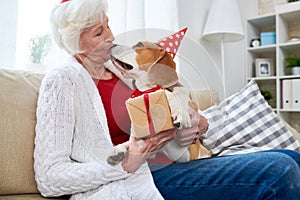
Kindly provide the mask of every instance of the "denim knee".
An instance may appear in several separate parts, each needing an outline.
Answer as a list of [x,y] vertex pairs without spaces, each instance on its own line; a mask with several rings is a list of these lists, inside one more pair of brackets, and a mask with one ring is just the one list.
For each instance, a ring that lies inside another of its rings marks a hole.
[[264,196],[263,199],[293,199],[296,197],[300,197],[300,169],[298,163],[288,154],[294,152],[285,151],[287,152],[281,152],[271,151],[266,153],[265,161],[269,160],[270,164],[265,163],[267,168],[268,164],[269,165],[268,170],[272,170],[270,174],[274,174],[273,178],[269,177],[270,181],[264,192]]

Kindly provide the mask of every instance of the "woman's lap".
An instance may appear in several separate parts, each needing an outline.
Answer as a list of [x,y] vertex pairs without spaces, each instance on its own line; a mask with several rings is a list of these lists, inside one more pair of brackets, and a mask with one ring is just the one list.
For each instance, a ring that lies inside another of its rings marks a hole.
[[166,199],[244,199],[291,199],[296,197],[300,197],[300,154],[289,150],[272,150],[248,154],[212,158],[193,161],[186,163],[182,163],[167,165],[158,170],[152,170],[153,177],[157,187]]
[[286,149],[277,149],[273,150],[269,150],[265,152],[278,152],[283,153],[289,156],[296,162],[297,162],[297,163],[300,168],[300,153],[295,151],[293,151]]

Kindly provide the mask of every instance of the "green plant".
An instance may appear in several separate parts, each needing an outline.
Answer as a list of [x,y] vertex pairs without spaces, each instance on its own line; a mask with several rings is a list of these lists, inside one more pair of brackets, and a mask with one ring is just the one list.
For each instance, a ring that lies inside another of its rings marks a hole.
[[51,38],[49,34],[44,34],[46,35],[37,35],[29,40],[30,58],[30,60],[34,63],[41,63],[47,54],[50,48],[51,44]]
[[265,100],[267,100],[267,101],[272,99],[273,97],[270,91],[266,90],[261,90],[261,94],[262,94]]
[[300,66],[300,56],[289,56],[291,57],[286,57],[284,60],[285,66],[288,68],[297,67],[295,66]]

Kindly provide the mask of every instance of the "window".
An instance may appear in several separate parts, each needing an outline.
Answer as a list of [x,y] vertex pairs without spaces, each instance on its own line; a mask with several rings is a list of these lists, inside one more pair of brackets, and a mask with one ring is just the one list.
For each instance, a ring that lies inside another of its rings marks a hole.
[[[65,57],[66,53],[58,48],[53,41],[49,41],[50,26],[49,25],[49,16],[52,9],[56,3],[60,3],[60,1],[48,0],[27,0],[22,1],[18,0],[18,21],[17,32],[16,55],[16,68],[30,70],[45,72],[52,67],[57,65],[61,59]],[[166,0],[162,1],[158,0],[108,0],[109,8],[108,15],[110,19],[110,25],[115,35],[131,30],[147,28],[157,28],[167,30],[177,30],[177,1],[171,0]],[[164,31],[161,36],[168,35]],[[31,64],[33,63],[42,63],[40,64]]]
[[44,72],[53,65],[60,59],[56,56],[59,49],[55,45],[51,38],[50,34],[49,17],[51,10],[55,5],[54,1],[27,0],[25,1],[18,1],[18,23],[17,34],[16,57],[16,64],[17,68],[32,70],[39,72]]

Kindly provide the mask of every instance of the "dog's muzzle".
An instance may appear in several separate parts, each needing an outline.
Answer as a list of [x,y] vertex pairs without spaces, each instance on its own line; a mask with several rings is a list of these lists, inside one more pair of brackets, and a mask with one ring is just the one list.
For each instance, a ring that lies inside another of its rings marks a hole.
[[113,64],[123,68],[123,69],[127,70],[131,70],[134,68],[130,62],[130,60],[134,51],[131,47],[126,46],[122,45],[114,44],[111,50],[111,54],[110,56],[113,63]]

